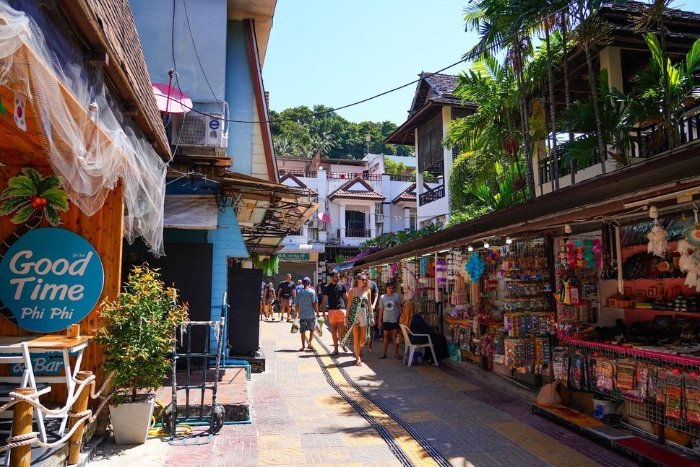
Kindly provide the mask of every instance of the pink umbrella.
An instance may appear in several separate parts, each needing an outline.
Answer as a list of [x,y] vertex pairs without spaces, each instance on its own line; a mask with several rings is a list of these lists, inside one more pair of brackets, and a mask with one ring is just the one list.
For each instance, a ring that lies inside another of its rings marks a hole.
[[179,114],[184,114],[188,112],[192,109],[192,100],[184,93],[177,89],[166,84],[158,83],[152,83],[153,92],[155,96],[159,111],[166,113]]
[[331,219],[329,214],[327,213],[323,213],[319,212],[318,214],[318,218],[323,222],[326,223],[330,223]]

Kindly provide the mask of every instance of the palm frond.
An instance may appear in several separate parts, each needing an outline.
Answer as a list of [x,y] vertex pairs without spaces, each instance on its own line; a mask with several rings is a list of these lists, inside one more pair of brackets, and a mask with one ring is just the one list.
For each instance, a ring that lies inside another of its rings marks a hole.
[[19,209],[11,220],[11,222],[17,225],[25,223],[33,216],[36,210],[30,205],[29,206],[25,206]]
[[69,208],[68,198],[68,194],[64,191],[60,189],[56,188],[51,188],[41,193],[41,196],[47,200],[46,206],[50,206],[57,210],[62,211],[67,211]]
[[61,224],[61,220],[59,215],[57,211],[54,207],[47,204],[44,208],[43,213],[45,218],[49,224],[55,227],[59,226]]
[[31,204],[31,197],[14,197],[5,200],[0,206],[0,216],[6,216],[23,207]]

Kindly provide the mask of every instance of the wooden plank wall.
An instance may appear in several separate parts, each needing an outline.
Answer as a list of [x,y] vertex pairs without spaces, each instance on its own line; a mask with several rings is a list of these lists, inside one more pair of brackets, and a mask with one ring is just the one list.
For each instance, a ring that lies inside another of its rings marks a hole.
[[[90,242],[99,254],[103,264],[105,275],[104,288],[99,303],[80,324],[82,335],[94,335],[100,327],[99,304],[105,298],[114,299],[120,290],[124,209],[122,184],[120,184],[109,194],[104,206],[93,217],[88,217],[72,204],[68,212],[61,214],[62,223],[59,227],[75,232]],[[101,349],[93,341],[85,351],[81,368],[96,374],[100,386],[103,376],[101,367],[104,357]],[[0,316],[0,336],[25,335],[29,333]],[[0,191],[5,188],[8,180],[21,172],[22,167],[16,166],[0,167]],[[0,239],[4,239],[18,227],[11,223],[9,216],[2,216],[0,220]],[[64,385],[54,385],[45,399],[65,402],[66,393]],[[51,168],[35,167],[44,176],[52,173]]]

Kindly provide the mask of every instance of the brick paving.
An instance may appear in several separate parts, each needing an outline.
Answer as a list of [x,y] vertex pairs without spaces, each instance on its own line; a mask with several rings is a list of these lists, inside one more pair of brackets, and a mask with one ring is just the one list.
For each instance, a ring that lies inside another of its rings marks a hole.
[[[107,446],[92,464],[96,467],[130,465],[129,454],[143,467],[315,466],[365,466],[446,465],[445,460],[453,466],[589,466],[624,467],[636,465],[633,461],[546,419],[529,413],[526,403],[490,387],[480,380],[448,368],[423,365],[409,368],[394,358],[379,360],[380,344],[376,343],[374,352],[365,351],[363,367],[356,367],[351,353],[332,360],[327,353],[333,346],[328,331],[316,345],[317,352],[298,352],[300,335],[289,333],[289,323],[261,322],[261,346],[266,358],[266,372],[252,375],[248,390],[253,422],[249,424],[228,425],[208,444],[200,446],[168,446],[163,455],[163,441],[156,439],[128,450]],[[231,394],[230,400],[239,400],[241,395]],[[220,390],[228,396],[230,388]],[[158,456],[148,454],[158,449]],[[434,459],[429,451],[438,453]]]

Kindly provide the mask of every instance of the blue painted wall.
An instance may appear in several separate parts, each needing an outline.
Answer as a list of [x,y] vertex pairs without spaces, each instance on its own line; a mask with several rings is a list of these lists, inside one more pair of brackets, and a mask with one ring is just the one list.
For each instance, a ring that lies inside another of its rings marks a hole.
[[[229,45],[226,55],[226,100],[229,104],[231,120],[242,122],[253,122],[254,91],[252,78],[248,61],[243,25],[242,21],[228,20],[227,42]],[[253,123],[245,123],[231,122],[229,129],[229,144],[227,153],[233,160],[232,170],[247,175],[252,175]]]
[[[170,68],[177,70],[177,82],[173,77],[173,86],[178,87],[199,104],[196,109],[205,112],[221,112],[220,105],[215,102],[224,100],[227,27],[227,0],[174,1],[170,0],[129,0],[131,6],[152,82],[168,83],[168,72]],[[173,25],[173,7],[176,11]]]

